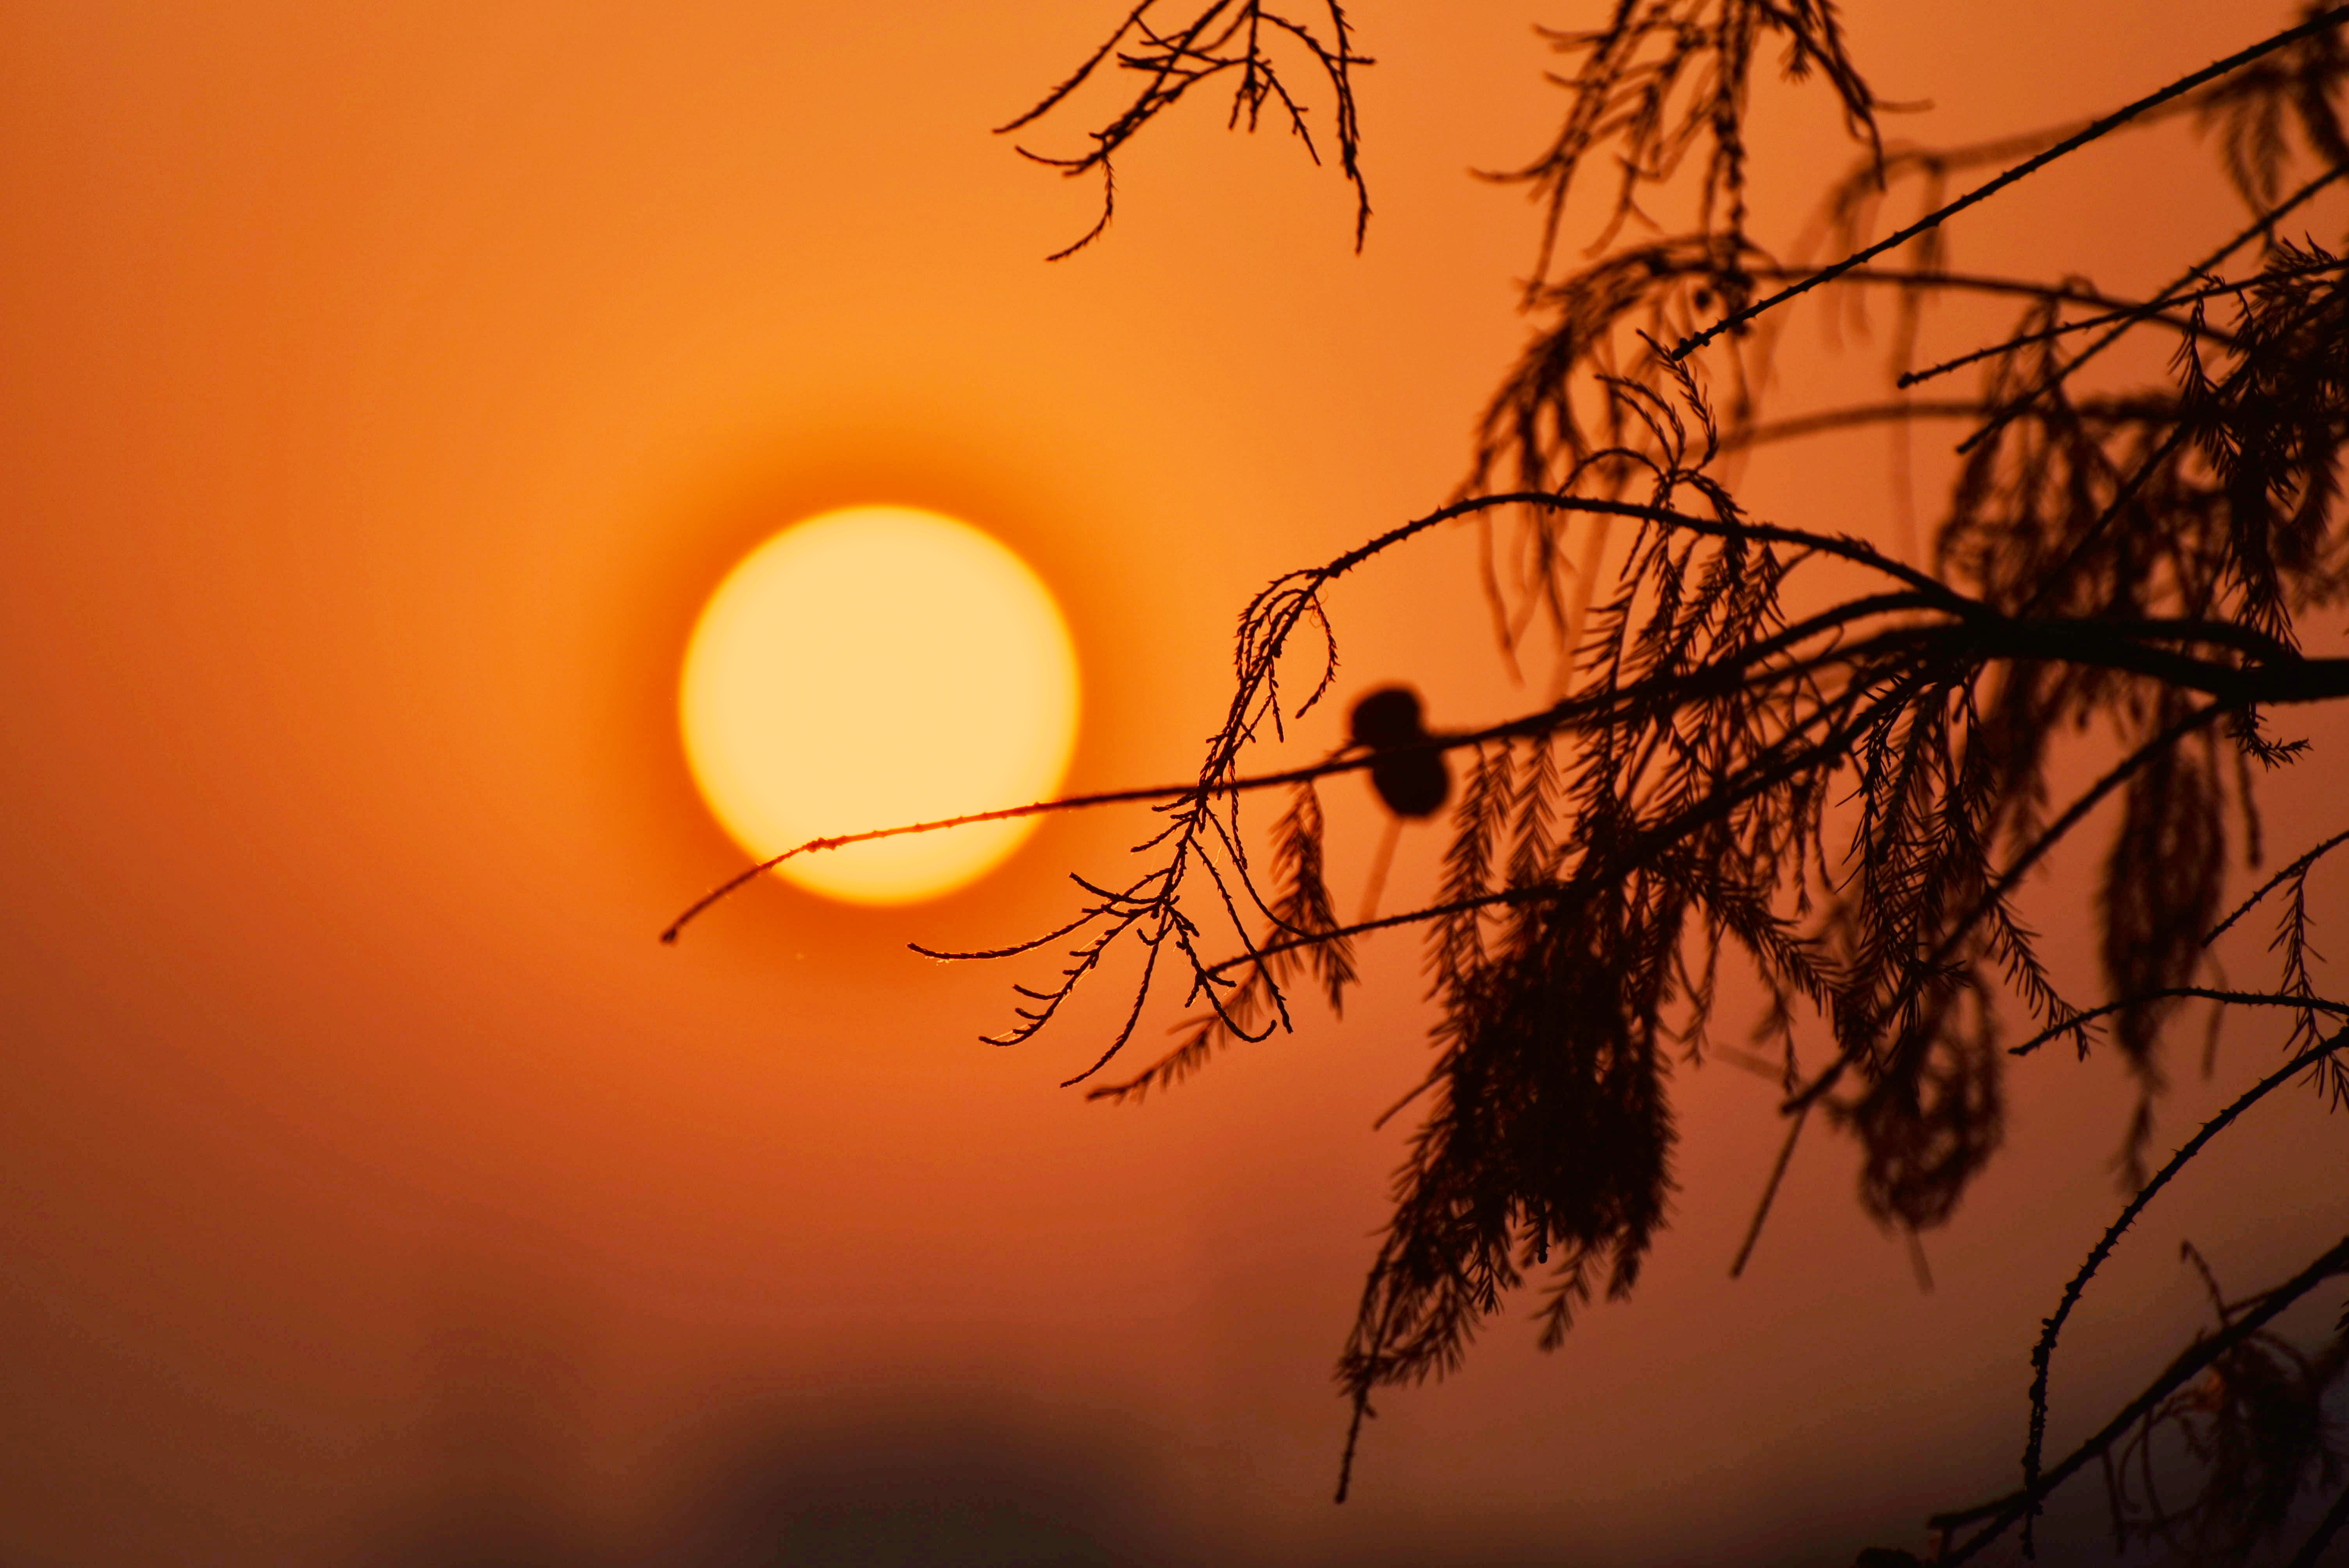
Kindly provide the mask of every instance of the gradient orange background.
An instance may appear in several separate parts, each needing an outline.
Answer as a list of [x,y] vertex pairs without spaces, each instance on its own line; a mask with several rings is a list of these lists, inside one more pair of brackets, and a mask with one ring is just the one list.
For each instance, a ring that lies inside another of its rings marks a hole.
[[[1136,1110],[1088,1106],[1053,1085],[1092,1058],[1115,995],[1016,1053],[975,1045],[1036,968],[939,967],[904,950],[1023,937],[1068,909],[1067,869],[1112,876],[1143,818],[1059,819],[978,889],[918,911],[854,911],[761,886],[661,949],[660,925],[737,862],[686,779],[670,705],[685,632],[723,569],[782,521],[864,499],[936,506],[996,531],[1050,580],[1076,626],[1089,697],[1072,789],[1181,778],[1221,713],[1232,615],[1256,586],[1439,501],[1462,471],[1468,419],[1521,338],[1511,284],[1533,254],[1527,210],[1463,173],[1531,155],[1559,106],[1527,22],[1588,26],[1599,6],[1362,6],[1373,229],[1353,256],[1348,192],[1278,134],[1236,139],[1205,103],[1124,160],[1118,225],[1078,260],[1040,262],[1092,220],[1093,188],[1061,184],[990,137],[1114,22],[1102,6],[143,4],[0,8],[0,1015],[8,1067],[0,1097],[0,1559],[14,1563],[442,1563],[509,1538],[536,1562],[740,1563],[802,1497],[997,1499],[1132,1562],[1832,1561],[2009,1481],[2022,1433],[2029,1336],[2116,1202],[2105,1164],[2127,1116],[2114,1071],[2051,1053],[2016,1073],[2014,1146],[1931,1253],[1935,1295],[1855,1209],[1846,1148],[1812,1141],[1747,1280],[1722,1277],[1775,1143],[1766,1088],[1724,1066],[1683,1073],[1681,1214],[1631,1306],[1597,1310],[1547,1359],[1513,1311],[1454,1382],[1383,1400],[1350,1504],[1328,1503],[1344,1416],[1329,1382],[1400,1142],[1367,1124],[1420,1071],[1425,1020],[1413,946],[1399,943],[1350,1018],[1233,1054],[1206,1080]],[[1943,105],[1894,129],[1951,141],[2101,110],[2282,23],[2283,7],[2138,0],[1930,6],[1853,4],[1857,52],[1883,97]],[[2295,1099],[2186,1182],[2093,1288],[2058,1374],[2056,1439],[2078,1433],[2199,1319],[2181,1234],[2246,1290],[2343,1224],[2339,1129]],[[1968,265],[2022,265],[2037,236],[2109,289],[2154,287],[2233,214],[2178,131],[2047,174],[1954,237]],[[1447,724],[1506,708],[1461,534],[1340,595],[1348,689],[1407,676]],[[1752,495],[1773,516],[1885,535],[1880,438],[1754,465]],[[1762,114],[1762,232],[1787,236],[1847,151],[1816,92]],[[2239,1025],[2210,1087],[2182,1065],[2161,1148],[2269,1060],[2269,1031]],[[2278,858],[2307,841],[2329,792],[2320,762],[2269,795]],[[1796,389],[1858,386],[1880,351],[1864,344]],[[2059,924],[2054,951],[2090,993],[2087,939]],[[1340,823],[1371,826],[1361,789],[1334,789]]]

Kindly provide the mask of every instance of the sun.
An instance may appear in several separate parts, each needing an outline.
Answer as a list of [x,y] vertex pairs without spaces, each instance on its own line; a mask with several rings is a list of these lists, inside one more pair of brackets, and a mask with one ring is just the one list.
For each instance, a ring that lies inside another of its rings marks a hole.
[[[713,593],[689,639],[680,682],[680,727],[690,769],[717,820],[745,851],[761,861],[810,840],[1016,805],[1050,797],[1061,782],[1073,748],[1079,707],[1079,670],[1069,629],[1047,586],[1018,555],[976,527],[941,514],[898,505],[868,505],[825,512],[783,530],[745,557]],[[967,885],[997,867],[1035,828],[1031,818],[887,839],[793,858],[777,874],[818,894],[858,904],[901,904],[936,897]]]

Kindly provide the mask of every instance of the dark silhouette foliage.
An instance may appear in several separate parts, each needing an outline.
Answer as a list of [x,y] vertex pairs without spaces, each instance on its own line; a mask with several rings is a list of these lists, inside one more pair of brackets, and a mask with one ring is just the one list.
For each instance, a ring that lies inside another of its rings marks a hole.
[[[2316,196],[2349,180],[2349,7],[2325,10],[2096,120],[1950,150],[1891,143],[1828,0],[1613,0],[1602,26],[1544,35],[1564,61],[1562,129],[1537,160],[1495,178],[1529,186],[1544,215],[1525,304],[1533,333],[1479,418],[1465,480],[1447,504],[1267,586],[1239,617],[1233,696],[1192,783],[1021,809],[1151,800],[1161,818],[1130,881],[1097,886],[1067,926],[988,957],[1064,947],[1061,975],[1022,996],[1007,1044],[1033,1036],[1113,950],[1138,944],[1142,975],[1124,1025],[1085,1074],[1094,1098],[1136,1099],[1290,1022],[1288,995],[1303,982],[1341,1005],[1367,932],[1418,927],[1438,1016],[1413,1133],[1337,1377],[1353,1411],[1346,1466],[1379,1390],[1450,1371],[1510,1293],[1538,1282],[1546,1346],[1591,1301],[1632,1291],[1672,1191],[1672,1067],[1709,1052],[1723,964],[1758,975],[1788,1141],[1819,1120],[1858,1142],[1865,1209],[1911,1233],[1946,1222],[2002,1141],[2006,1059],[2058,1040],[2121,1053],[2142,1099],[2123,1164],[2135,1196],[2069,1286],[2038,1344],[2022,1482],[2012,1495],[1935,1519],[1937,1562],[1960,1563],[2032,1522],[2049,1492],[2094,1462],[2106,1473],[2116,1536],[2225,1562],[2296,1523],[2310,1563],[2349,1514],[2323,1399],[2343,1384],[2348,1325],[2308,1353],[2269,1326],[2288,1306],[2349,1273],[2349,1238],[2280,1284],[2231,1301],[2210,1284],[2214,1324],[2099,1433],[2061,1458],[2044,1453],[2049,1367],[2064,1321],[2118,1237],[2182,1166],[2266,1096],[2294,1081],[2349,1101],[2349,1004],[2323,993],[2305,884],[2349,830],[2306,850],[2230,914],[2221,908],[2228,866],[2262,854],[2255,779],[2303,749],[2269,733],[2276,711],[2349,698],[2349,659],[2304,652],[2302,624],[2349,605],[2349,524],[2340,466],[2349,430],[2349,262],[2300,230]],[[1455,520],[1482,529],[1494,636],[1514,665],[1545,626],[1559,653],[1553,698],[1496,724],[1431,733],[1407,690],[1365,696],[1340,750],[1310,767],[1251,776],[1248,753],[1330,694],[1338,666],[1323,590]],[[1942,223],[2051,160],[2116,131],[2181,116],[2199,129],[2250,213],[2146,298],[2109,296],[2077,278],[1974,275],[1950,268]],[[1144,0],[1075,75],[1014,125],[1053,114],[1105,63],[1142,84],[1064,170],[1092,172],[1197,85],[1228,77],[1234,123],[1273,103],[1301,137],[1311,110],[1277,72],[1286,49],[1319,69],[1344,175],[1362,191],[1351,72],[1366,64],[1334,4],[1318,32],[1256,5],[1204,0],[1176,26]],[[1921,552],[1754,518],[1728,477],[1746,449],[1861,424],[1959,430],[1963,461]],[[1749,232],[1747,101],[1764,67],[1831,98],[1857,150],[1855,170],[1829,189],[1807,253],[1774,256]],[[1342,923],[1326,877],[1319,779],[1363,769],[1396,814],[1453,813],[1438,893],[1426,906]],[[2187,1006],[2197,1000],[2278,1020],[2285,1060],[2155,1171],[2146,1145]],[[1788,301],[1845,313],[1892,301],[1890,385],[1881,400],[1771,423],[1762,414]],[[2058,991],[2016,896],[2048,851],[2103,810],[2118,824],[2084,913],[2099,929],[2106,995],[2076,1001]],[[1923,302],[1953,295],[2012,302],[2012,330],[1951,359],[1918,364]],[[2210,944],[2254,908],[2280,911],[2271,982],[2238,989],[2216,974]],[[1164,1053],[1112,1081],[1164,965],[1195,1009]],[[2121,392],[2082,390],[2084,366],[2149,340],[2168,373]],[[1265,863],[1251,861],[1237,807],[1257,789],[1288,791]],[[2053,748],[2079,734],[2098,738],[2109,764],[2082,789],[2060,785]],[[1599,242],[1577,259],[1560,237],[1594,187]],[[1879,220],[1904,202],[1923,216],[1879,238]],[[1966,370],[1971,395],[1919,396]]]
[[1361,244],[1371,213],[1368,191],[1360,164],[1360,135],[1351,70],[1372,62],[1353,52],[1350,26],[1338,0],[1322,0],[1319,21],[1275,10],[1256,0],[1212,0],[1187,20],[1166,26],[1153,14],[1163,10],[1159,0],[1138,0],[1115,31],[1066,78],[1027,112],[997,129],[1003,133],[1020,131],[1061,107],[1108,65],[1132,74],[1139,82],[1123,109],[1090,136],[1092,150],[1070,156],[1046,155],[1019,145],[1019,153],[1074,178],[1100,173],[1103,195],[1101,215],[1090,230],[1050,259],[1061,260],[1087,246],[1105,231],[1115,211],[1114,157],[1146,124],[1204,84],[1229,80],[1232,92],[1227,124],[1257,129],[1268,107],[1273,107],[1317,164],[1322,156],[1308,120],[1308,109],[1281,74],[1284,61],[1305,64],[1328,85],[1334,108],[1333,150],[1356,195],[1356,243]]

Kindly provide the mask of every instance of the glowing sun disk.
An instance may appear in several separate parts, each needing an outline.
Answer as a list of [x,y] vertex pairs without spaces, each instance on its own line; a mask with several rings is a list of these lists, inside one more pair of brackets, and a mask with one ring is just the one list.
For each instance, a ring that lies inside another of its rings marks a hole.
[[[715,816],[746,851],[761,860],[809,840],[1026,803],[1058,789],[1073,746],[1079,696],[1076,660],[1067,627],[1046,586],[1015,553],[968,523],[910,507],[872,505],[825,513],[782,531],[738,563],[709,600],[690,638],[680,681],[680,717],[688,764]],[[849,902],[891,905],[935,897],[969,883],[1000,863],[1034,830],[1033,819],[979,824],[794,857],[778,873],[808,890]]]

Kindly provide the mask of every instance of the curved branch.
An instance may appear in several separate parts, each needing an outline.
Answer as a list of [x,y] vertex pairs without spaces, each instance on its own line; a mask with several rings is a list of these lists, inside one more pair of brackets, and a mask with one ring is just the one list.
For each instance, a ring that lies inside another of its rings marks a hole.
[[[2322,1044],[2310,1048],[2268,1076],[2204,1125],[2136,1195],[2106,1230],[2066,1287],[2055,1313],[2047,1319],[2033,1356],[2034,1373],[2031,1392],[2031,1423],[2023,1460],[2024,1487],[2019,1495],[2027,1515],[2035,1516],[2040,1501],[2093,1454],[2086,1445],[2042,1480],[2040,1470],[2047,1410],[2047,1391],[2054,1349],[2062,1327],[2091,1278],[2127,1230],[2172,1177],[2251,1106],[2304,1070],[2349,1046],[2349,1028]],[[2125,1418],[2119,1418],[2105,1430],[2115,1436],[2153,1402],[2141,1398]],[[2326,1255],[2349,1259],[2349,1237]],[[1952,1562],[1961,1561],[1987,1540],[1987,1533]],[[1997,1528],[2001,1532],[2015,1521],[2011,1517]],[[1965,1522],[1965,1516],[1952,1516],[1949,1522]]]
[[1381,534],[1311,572],[1290,574],[1291,578],[1310,575],[1319,583],[1332,580],[1390,548],[1437,524],[1486,510],[1515,505],[1555,511],[1636,519],[1706,536],[1793,544],[1849,561],[1905,582],[1939,603],[1954,607],[1976,603],[1931,575],[1887,556],[1862,541],[1847,536],[1825,534],[1781,525],[1707,518],[1667,508],[1540,490],[1519,490],[1476,495],[1450,504]]
[[2240,1342],[2253,1335],[2326,1279],[2349,1272],[2349,1237],[2344,1237],[2290,1280],[2258,1297],[2258,1303],[2220,1332],[2189,1347],[2151,1385],[2031,1488],[1975,1507],[1934,1516],[1928,1522],[1934,1530],[1952,1531],[1981,1519],[1991,1522],[1961,1545],[1936,1561],[1952,1566],[1971,1559],[2090,1461],[2110,1449],[2137,1420]]
[[2083,1026],[2095,1019],[2151,1001],[2169,998],[2214,1000],[2224,1004],[2284,1006],[2305,1011],[2319,1011],[2349,1017],[2349,1005],[2279,993],[2253,993],[2195,986],[2178,986],[2152,990],[2075,1014],[2061,1024],[2050,1026],[2022,1044],[2009,1048],[2009,1056],[2023,1057],[2063,1035],[2081,1033]]
[[2325,854],[2349,841],[2349,830],[2344,830],[2314,847],[2281,870],[2256,890],[2204,937],[2204,944],[2209,945],[2239,921],[2272,891],[2307,870]]
[[[1203,794],[1199,785],[1183,784],[1136,788],[1057,798],[1019,805],[806,841],[743,870],[696,900],[659,934],[663,944],[675,944],[684,926],[713,905],[781,864],[802,854],[828,851],[866,841],[941,830],[951,828],[1115,804],[1154,802],[1170,810]],[[1305,767],[1220,783],[1212,792],[1256,790],[1370,767],[1373,759],[1366,755],[1350,759],[1333,758]],[[1021,947],[968,954],[940,954],[916,948],[930,956],[1003,957],[1076,930],[1082,919]]]

